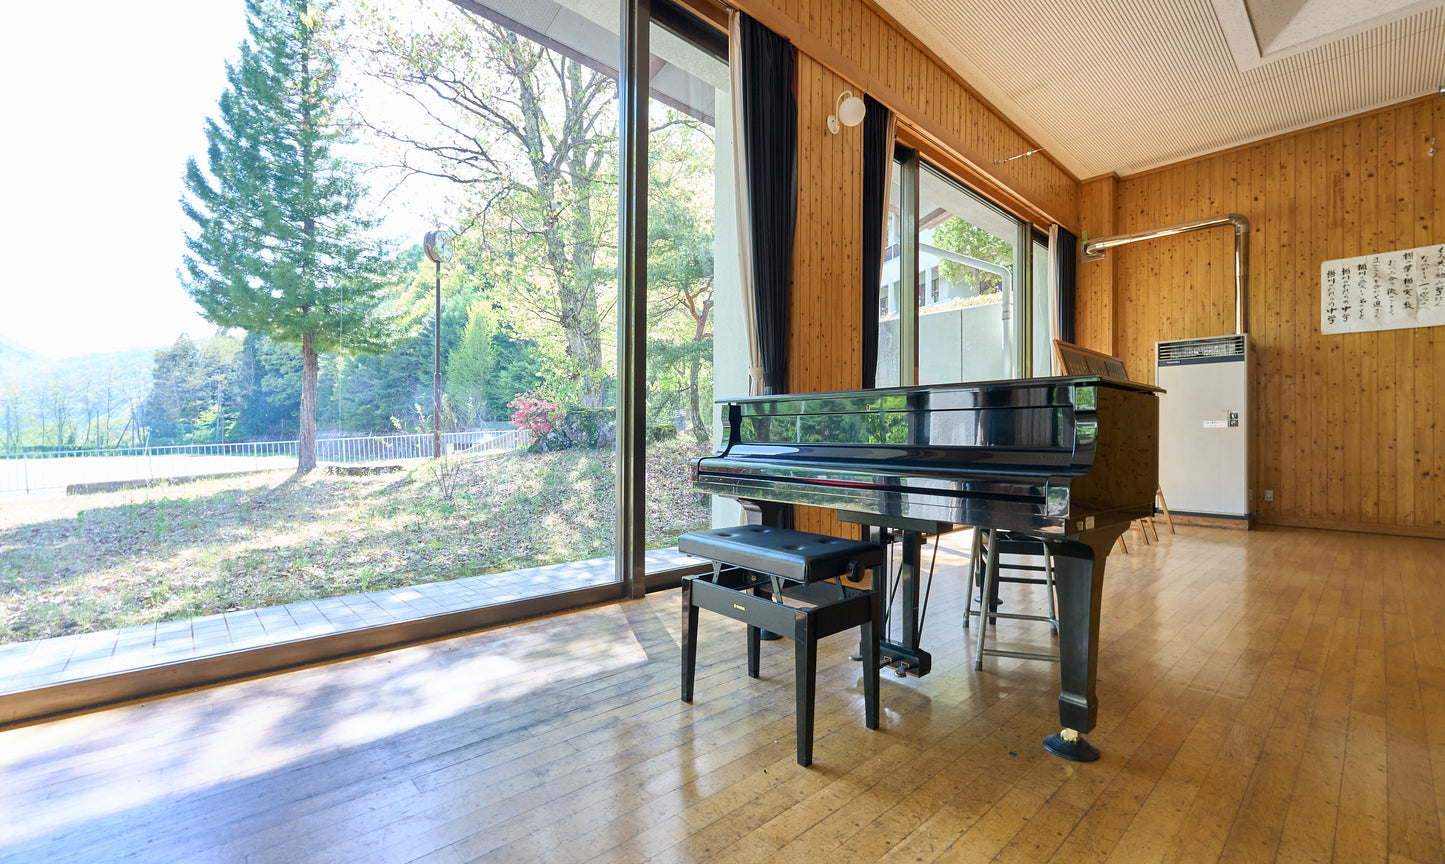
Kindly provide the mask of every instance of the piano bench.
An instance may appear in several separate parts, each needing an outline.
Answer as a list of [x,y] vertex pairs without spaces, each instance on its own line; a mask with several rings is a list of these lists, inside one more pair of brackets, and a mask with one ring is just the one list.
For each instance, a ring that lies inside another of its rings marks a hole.
[[[697,651],[698,609],[706,609],[747,624],[748,676],[759,678],[761,629],[794,639],[798,764],[811,765],[816,687],[817,644],[820,639],[858,626],[860,631],[866,728],[879,728],[879,642],[882,620],[880,592],[844,585],[840,575],[861,578],[862,570],[882,567],[884,550],[875,544],[764,526],[697,531],[679,538],[679,550],[714,560],[713,574],[684,577],[682,585],[683,626],[681,699],[690,703],[693,697]],[[873,585],[881,584],[876,572]]]
[[796,582],[813,582],[847,575],[857,582],[862,570],[882,566],[885,551],[877,544],[763,525],[744,525],[697,531],[682,535],[677,542],[680,552]]

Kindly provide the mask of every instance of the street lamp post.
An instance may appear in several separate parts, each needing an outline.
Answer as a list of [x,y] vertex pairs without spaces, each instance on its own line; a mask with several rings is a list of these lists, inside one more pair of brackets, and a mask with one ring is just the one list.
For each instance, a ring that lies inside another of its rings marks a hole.
[[447,254],[445,231],[438,229],[426,233],[424,237],[424,250],[427,258],[435,263],[435,310],[434,333],[433,440],[433,459],[441,456],[440,428],[441,398],[441,380],[440,357],[441,337],[440,328],[441,306],[441,264]]

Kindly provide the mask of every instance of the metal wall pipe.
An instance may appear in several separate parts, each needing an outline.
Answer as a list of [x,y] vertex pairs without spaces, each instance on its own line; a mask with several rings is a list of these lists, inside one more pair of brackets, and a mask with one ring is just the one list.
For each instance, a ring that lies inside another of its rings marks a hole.
[[1165,237],[1188,232],[1218,227],[1232,226],[1234,230],[1235,300],[1235,334],[1244,334],[1247,317],[1247,258],[1249,225],[1247,217],[1237,213],[1231,213],[1226,215],[1186,222],[1155,229],[1144,230],[1091,240],[1084,244],[1081,251],[1081,259],[1087,261],[1101,259],[1105,250],[1126,244]]

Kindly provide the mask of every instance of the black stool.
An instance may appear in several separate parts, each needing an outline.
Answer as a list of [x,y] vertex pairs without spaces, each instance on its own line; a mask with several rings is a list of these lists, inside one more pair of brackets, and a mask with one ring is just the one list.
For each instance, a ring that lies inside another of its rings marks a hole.
[[761,628],[795,640],[795,691],[797,722],[797,760],[801,766],[811,765],[818,639],[859,626],[867,729],[879,728],[879,644],[882,596],[875,590],[844,586],[841,576],[858,582],[864,570],[882,567],[884,552],[877,544],[766,526],[750,525],[689,533],[679,538],[679,551],[714,561],[710,582],[707,576],[685,576],[682,586],[683,628],[681,699],[692,702],[696,662],[698,608],[704,608],[747,624],[748,675],[759,678]]

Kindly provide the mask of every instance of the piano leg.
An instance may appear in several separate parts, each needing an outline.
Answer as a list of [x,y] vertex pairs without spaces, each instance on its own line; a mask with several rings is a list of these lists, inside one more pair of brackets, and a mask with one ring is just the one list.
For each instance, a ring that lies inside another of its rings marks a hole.
[[1078,540],[1046,541],[1054,556],[1054,574],[1058,600],[1061,690],[1058,713],[1064,730],[1043,740],[1045,748],[1054,754],[1073,761],[1095,761],[1100,752],[1082,737],[1095,726],[1097,710],[1095,690],[1099,634],[1100,604],[1106,560],[1110,549],[1127,525],[1081,533]]

